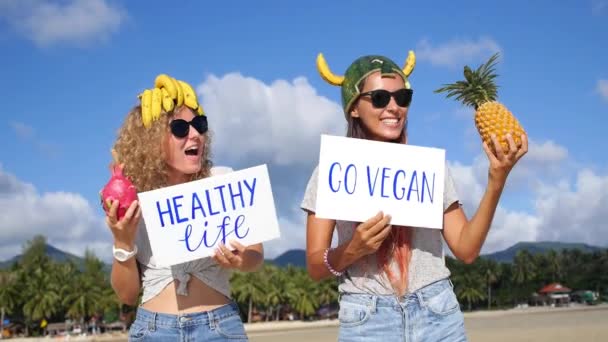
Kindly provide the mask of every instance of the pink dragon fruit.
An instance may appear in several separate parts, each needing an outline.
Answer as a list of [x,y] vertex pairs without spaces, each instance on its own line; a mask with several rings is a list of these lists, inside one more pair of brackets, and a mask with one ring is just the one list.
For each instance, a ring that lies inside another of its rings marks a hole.
[[123,174],[122,167],[115,163],[112,169],[112,176],[100,193],[102,205],[105,212],[108,213],[114,200],[119,200],[119,206],[117,212],[117,219],[119,220],[123,217],[133,201],[137,200],[137,190],[131,181]]

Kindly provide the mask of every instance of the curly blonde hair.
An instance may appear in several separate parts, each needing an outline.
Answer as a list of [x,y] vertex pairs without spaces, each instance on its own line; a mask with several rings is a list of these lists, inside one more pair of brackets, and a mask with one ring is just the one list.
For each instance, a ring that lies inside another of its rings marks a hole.
[[[123,164],[123,174],[132,181],[138,192],[142,192],[157,189],[168,185],[169,166],[166,162],[166,152],[164,147],[170,134],[169,123],[175,113],[179,112],[184,106],[177,107],[168,113],[163,110],[159,119],[154,121],[150,127],[144,127],[141,117],[141,106],[137,105],[128,113],[123,124],[119,130],[117,139],[113,147],[116,152],[119,164]],[[201,164],[201,170],[197,173],[191,175],[190,181],[206,178],[210,175],[210,170],[213,165],[210,156],[211,135],[209,131],[204,134],[204,149]]]

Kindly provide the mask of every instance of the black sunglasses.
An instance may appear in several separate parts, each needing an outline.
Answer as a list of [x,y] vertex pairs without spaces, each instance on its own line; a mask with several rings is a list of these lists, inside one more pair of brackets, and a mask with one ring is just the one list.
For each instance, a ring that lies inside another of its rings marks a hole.
[[208,124],[206,116],[202,115],[197,115],[189,122],[185,120],[181,119],[175,119],[170,122],[170,128],[173,135],[178,138],[183,138],[188,136],[189,132],[190,126],[194,127],[200,134],[206,133],[208,129]]
[[386,107],[389,103],[392,96],[395,100],[396,104],[401,107],[408,107],[410,104],[412,99],[413,91],[412,89],[407,89],[403,88],[393,92],[390,92],[384,89],[380,89],[374,90],[360,94],[360,96],[370,96],[372,105],[376,108],[382,108]]

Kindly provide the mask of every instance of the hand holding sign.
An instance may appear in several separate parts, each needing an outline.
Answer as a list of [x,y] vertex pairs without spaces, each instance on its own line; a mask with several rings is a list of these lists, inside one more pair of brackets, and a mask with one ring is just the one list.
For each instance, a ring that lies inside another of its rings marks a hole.
[[391,215],[385,215],[381,212],[380,212],[366,221],[358,225],[354,232],[353,237],[350,243],[357,256],[362,257],[376,252],[379,248],[384,240],[387,238],[391,231],[392,226],[390,225]]
[[214,258],[219,265],[225,268],[232,268],[240,270],[243,264],[243,260],[246,247],[238,242],[233,240],[229,242],[235,249],[231,251],[224,244],[220,243],[218,248],[215,253]]

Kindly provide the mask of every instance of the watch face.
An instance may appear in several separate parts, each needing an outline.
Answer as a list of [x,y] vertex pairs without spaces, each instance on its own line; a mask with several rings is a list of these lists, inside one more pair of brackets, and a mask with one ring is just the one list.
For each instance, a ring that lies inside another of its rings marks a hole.
[[120,259],[125,259],[127,256],[127,254],[121,251],[116,251],[115,254],[116,257]]
[[127,260],[131,257],[135,255],[137,252],[137,247],[135,246],[133,251],[129,252],[124,250],[115,248],[113,246],[113,254],[114,256],[117,260],[122,262]]

